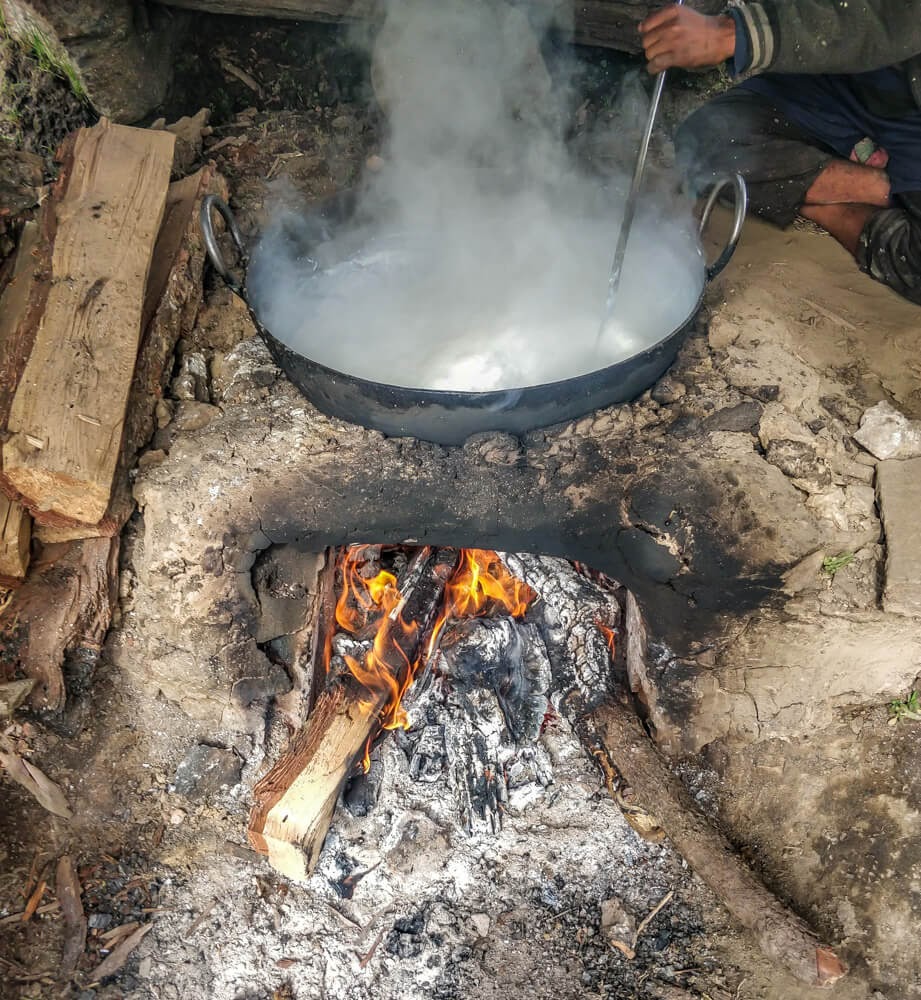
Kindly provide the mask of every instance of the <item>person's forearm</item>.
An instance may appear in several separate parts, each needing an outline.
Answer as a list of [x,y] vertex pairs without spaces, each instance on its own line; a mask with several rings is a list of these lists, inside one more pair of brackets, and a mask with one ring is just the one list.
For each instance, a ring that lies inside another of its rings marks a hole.
[[738,68],[758,72],[768,70],[785,73],[855,73],[868,71],[901,62],[921,53],[921,0],[877,0],[873,3],[832,3],[822,0],[743,0],[732,9],[742,22],[750,45],[750,65]]

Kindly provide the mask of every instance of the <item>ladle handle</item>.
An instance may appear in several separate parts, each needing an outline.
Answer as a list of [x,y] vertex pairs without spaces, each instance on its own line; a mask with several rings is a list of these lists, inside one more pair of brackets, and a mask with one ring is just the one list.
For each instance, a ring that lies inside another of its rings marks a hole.
[[734,253],[740,238],[748,206],[748,198],[747,187],[743,177],[738,172],[718,178],[711,190],[701,216],[698,229],[699,235],[702,238],[719,195],[726,187],[731,186],[733,190],[734,212],[732,228],[727,241],[721,252],[714,262],[706,267],[706,281],[711,281],[726,267]]
[[214,231],[212,216],[214,210],[224,219],[236,249],[244,274],[248,263],[248,257],[243,239],[234,216],[228,205],[217,195],[209,194],[202,201],[199,218],[201,231],[208,256],[216,272],[230,289],[245,302],[246,298],[243,285],[231,271],[225,262]]

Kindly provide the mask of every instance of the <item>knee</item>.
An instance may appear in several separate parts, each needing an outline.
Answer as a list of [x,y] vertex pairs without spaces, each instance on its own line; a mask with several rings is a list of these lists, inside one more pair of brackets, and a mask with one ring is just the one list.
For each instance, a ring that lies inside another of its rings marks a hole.
[[861,234],[857,251],[857,260],[862,270],[917,304],[921,304],[921,212],[915,212],[909,207],[900,206],[879,211],[866,224]]

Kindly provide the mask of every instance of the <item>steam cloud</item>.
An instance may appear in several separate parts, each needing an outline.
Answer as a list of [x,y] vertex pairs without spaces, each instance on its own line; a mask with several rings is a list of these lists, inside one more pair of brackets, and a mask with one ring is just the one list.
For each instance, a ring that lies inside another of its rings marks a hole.
[[[253,257],[248,284],[255,310],[272,333],[299,353],[339,371],[397,385],[460,390],[515,388],[559,380],[613,364],[663,339],[690,317],[703,283],[703,266],[688,208],[667,197],[645,199],[634,224],[614,316],[598,348],[596,340],[627,181],[591,176],[576,165],[564,141],[566,90],[552,84],[537,43],[537,35],[523,10],[500,0],[392,0],[374,48],[372,77],[390,127],[385,170],[367,178],[355,220],[337,231],[320,232],[299,207],[278,209]],[[623,135],[632,155],[635,139],[629,129]]]

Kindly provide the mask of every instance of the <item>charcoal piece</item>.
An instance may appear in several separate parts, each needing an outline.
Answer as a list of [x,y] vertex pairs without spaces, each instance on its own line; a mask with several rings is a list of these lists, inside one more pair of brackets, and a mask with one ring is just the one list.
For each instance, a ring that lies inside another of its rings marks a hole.
[[353,777],[346,785],[342,796],[343,804],[350,813],[357,817],[363,817],[370,814],[378,800],[384,776],[384,762],[382,749],[380,744],[370,752],[370,765],[367,772],[362,772]]
[[505,757],[512,749],[503,746],[502,733],[507,730],[498,700],[494,693],[484,688],[474,688],[460,695],[463,710],[451,713],[445,724],[445,742],[449,781],[454,791],[460,816],[465,830],[470,834],[483,833],[496,833],[502,828],[502,813],[509,797],[505,779]]
[[178,766],[174,780],[175,791],[191,799],[202,799],[217,794],[221,789],[237,786],[241,779],[242,761],[234,751],[204,744],[194,746]]
[[411,777],[417,781],[432,782],[438,780],[445,768],[445,740],[444,727],[440,725],[426,725],[419,732],[412,746],[409,757],[409,768]]
[[537,739],[546,708],[546,693],[549,687],[550,667],[539,635],[534,627],[507,617],[498,619],[474,619],[456,623],[444,639],[442,645],[445,673],[462,690],[481,686],[493,691],[498,699],[508,731],[516,742],[520,743]]
[[600,626],[611,629],[619,626],[622,613],[617,594],[582,575],[567,561],[556,557],[525,554],[510,554],[501,556],[511,572],[535,591],[539,597],[527,614],[537,628],[552,666],[552,701],[556,707],[566,702],[565,694],[579,692],[584,703],[590,706],[603,702],[611,690],[613,683],[612,660],[607,638]]

